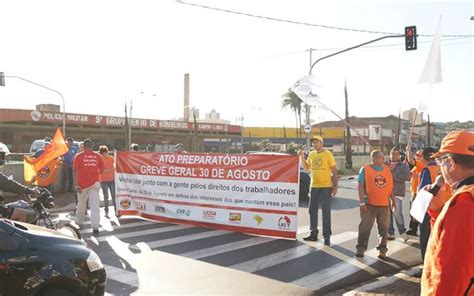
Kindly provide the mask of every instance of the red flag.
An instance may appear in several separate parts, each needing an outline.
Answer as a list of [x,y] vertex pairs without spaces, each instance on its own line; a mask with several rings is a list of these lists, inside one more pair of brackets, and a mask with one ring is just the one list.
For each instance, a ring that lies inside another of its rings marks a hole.
[[47,165],[50,161],[54,159],[63,155],[69,151],[69,149],[67,145],[60,129],[58,128],[56,131],[51,143],[44,148],[44,152],[34,162],[34,170],[37,172],[41,170],[43,166]]

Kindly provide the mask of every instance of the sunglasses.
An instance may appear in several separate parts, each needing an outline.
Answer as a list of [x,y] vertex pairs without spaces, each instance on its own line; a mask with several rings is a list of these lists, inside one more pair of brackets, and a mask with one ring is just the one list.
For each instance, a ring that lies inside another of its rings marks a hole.
[[442,166],[444,163],[451,155],[447,154],[448,155],[445,155],[436,159],[435,158],[436,163],[438,166]]

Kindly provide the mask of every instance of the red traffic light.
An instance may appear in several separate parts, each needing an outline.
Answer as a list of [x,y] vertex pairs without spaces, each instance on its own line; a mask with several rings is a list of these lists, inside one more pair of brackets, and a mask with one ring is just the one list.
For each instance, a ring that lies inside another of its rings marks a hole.
[[417,48],[417,39],[416,26],[407,26],[409,27],[405,27],[405,49],[408,50],[416,50]]

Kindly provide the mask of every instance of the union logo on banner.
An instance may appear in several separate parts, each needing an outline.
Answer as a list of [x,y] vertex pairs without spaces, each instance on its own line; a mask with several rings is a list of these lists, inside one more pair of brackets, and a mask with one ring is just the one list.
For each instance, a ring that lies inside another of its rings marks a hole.
[[291,219],[287,216],[283,216],[279,218],[278,223],[278,228],[283,229],[290,229],[291,223]]
[[121,208],[125,209],[129,209],[131,204],[131,201],[128,199],[122,199],[120,202],[120,204]]

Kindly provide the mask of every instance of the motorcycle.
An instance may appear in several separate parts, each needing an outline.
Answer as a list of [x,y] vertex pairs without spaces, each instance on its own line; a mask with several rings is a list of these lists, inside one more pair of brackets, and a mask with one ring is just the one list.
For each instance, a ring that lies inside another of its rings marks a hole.
[[60,218],[52,219],[50,214],[47,209],[51,209],[55,207],[54,198],[47,189],[41,189],[36,193],[23,195],[28,201],[20,200],[3,205],[3,197],[0,197],[0,215],[11,220],[38,225],[61,232],[63,234],[81,240],[81,235],[77,227],[72,224],[70,219]]

